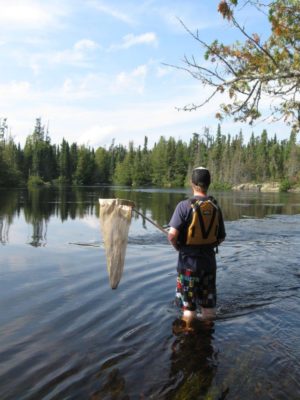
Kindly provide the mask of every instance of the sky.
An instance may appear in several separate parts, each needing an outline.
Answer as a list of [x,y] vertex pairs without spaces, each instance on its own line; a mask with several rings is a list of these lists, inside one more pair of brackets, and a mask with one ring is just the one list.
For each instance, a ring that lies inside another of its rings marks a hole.
[[[96,148],[100,146],[109,147],[113,140],[118,144],[128,145],[131,140],[135,146],[143,145],[146,135],[150,147],[162,136],[189,141],[193,133],[203,134],[205,126],[215,135],[218,122],[215,117],[221,98],[217,98],[194,113],[177,110],[191,103],[201,103],[210,93],[209,87],[204,87],[187,73],[167,65],[183,66],[182,57],[194,55],[200,63],[205,63],[202,50],[182,26],[180,19],[192,31],[198,30],[200,37],[209,43],[217,38],[229,42],[239,39],[238,32],[216,12],[219,0],[0,0],[0,119],[7,118],[9,130],[15,141],[23,146],[27,136],[33,132],[36,118],[41,118],[42,122],[49,131],[51,142],[59,145],[64,137],[70,143],[75,142]],[[268,124],[262,121],[252,127],[226,119],[221,126],[222,133],[234,135],[242,130],[246,140],[252,132],[258,137],[265,127],[270,135],[276,134],[279,139],[288,138],[290,129],[280,123]],[[249,32],[267,35],[267,26],[264,16],[253,9],[241,9],[239,19]]]

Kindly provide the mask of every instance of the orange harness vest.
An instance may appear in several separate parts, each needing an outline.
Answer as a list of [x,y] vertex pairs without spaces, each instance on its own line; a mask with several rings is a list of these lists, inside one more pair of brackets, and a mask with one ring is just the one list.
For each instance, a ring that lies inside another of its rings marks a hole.
[[191,204],[192,210],[192,216],[191,221],[187,228],[186,245],[210,245],[217,244],[218,239],[219,219],[219,211],[218,207],[212,200],[208,199],[203,201],[199,200]]

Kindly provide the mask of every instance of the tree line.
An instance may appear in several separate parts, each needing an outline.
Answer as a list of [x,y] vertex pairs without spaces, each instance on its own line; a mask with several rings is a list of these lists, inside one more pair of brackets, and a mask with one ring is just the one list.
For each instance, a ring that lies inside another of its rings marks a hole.
[[229,188],[236,184],[248,182],[257,182],[261,183],[271,181],[281,182],[286,189],[300,183],[300,146],[297,142],[296,133],[292,130],[289,139],[279,141],[276,136],[269,137],[266,129],[257,137],[253,132],[247,143],[244,139],[242,131],[237,135],[223,134],[219,124],[214,135],[205,127],[202,134],[193,133],[189,141],[176,140],[172,137],[166,138],[162,135],[152,148],[148,148],[148,138],[144,137],[144,145],[136,147],[132,141],[126,146],[116,144],[114,139],[108,148],[102,147],[95,149],[85,145],[70,144],[63,138],[60,145],[52,144],[49,134],[40,118],[37,118],[32,135],[27,136],[24,148],[14,142],[13,137],[8,134],[7,119],[0,119],[0,187],[12,187],[27,184],[32,185],[55,184],[79,185],[112,184],[138,186],[182,187],[188,183],[191,170],[196,166],[205,166],[211,170],[214,188]]

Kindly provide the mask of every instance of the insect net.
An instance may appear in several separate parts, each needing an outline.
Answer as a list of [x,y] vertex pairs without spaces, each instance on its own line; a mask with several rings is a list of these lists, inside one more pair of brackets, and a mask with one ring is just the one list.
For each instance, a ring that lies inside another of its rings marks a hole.
[[107,268],[110,284],[112,289],[116,289],[121,279],[123,273],[126,250],[128,238],[128,233],[131,221],[132,214],[132,210],[134,203],[127,200],[117,199],[99,199],[100,209],[100,223],[104,244],[106,256]]

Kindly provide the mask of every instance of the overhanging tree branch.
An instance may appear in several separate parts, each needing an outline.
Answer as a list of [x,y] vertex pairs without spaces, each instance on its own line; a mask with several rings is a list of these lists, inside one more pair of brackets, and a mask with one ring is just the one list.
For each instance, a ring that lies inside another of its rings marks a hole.
[[250,34],[240,24],[235,15],[235,7],[243,0],[221,0],[218,11],[244,36],[245,40],[243,44],[236,42],[230,45],[224,45],[216,40],[209,45],[201,39],[198,31],[193,32],[179,19],[180,23],[188,33],[205,51],[205,64],[197,62],[193,56],[189,57],[184,56],[184,67],[172,66],[187,72],[194,78],[213,89],[211,93],[201,103],[184,106],[183,110],[195,110],[206,105],[218,93],[223,93],[228,96],[226,104],[221,105],[221,110],[215,114],[220,118],[232,115],[236,121],[247,121],[251,123],[261,115],[260,109],[262,96],[267,96],[279,100],[271,111],[275,115],[281,116],[297,130],[300,128],[299,115],[300,69],[300,2],[292,0],[274,0],[267,4],[253,0],[243,1],[243,5],[254,6],[261,10],[267,6],[272,31],[269,38],[264,43],[256,33]]

